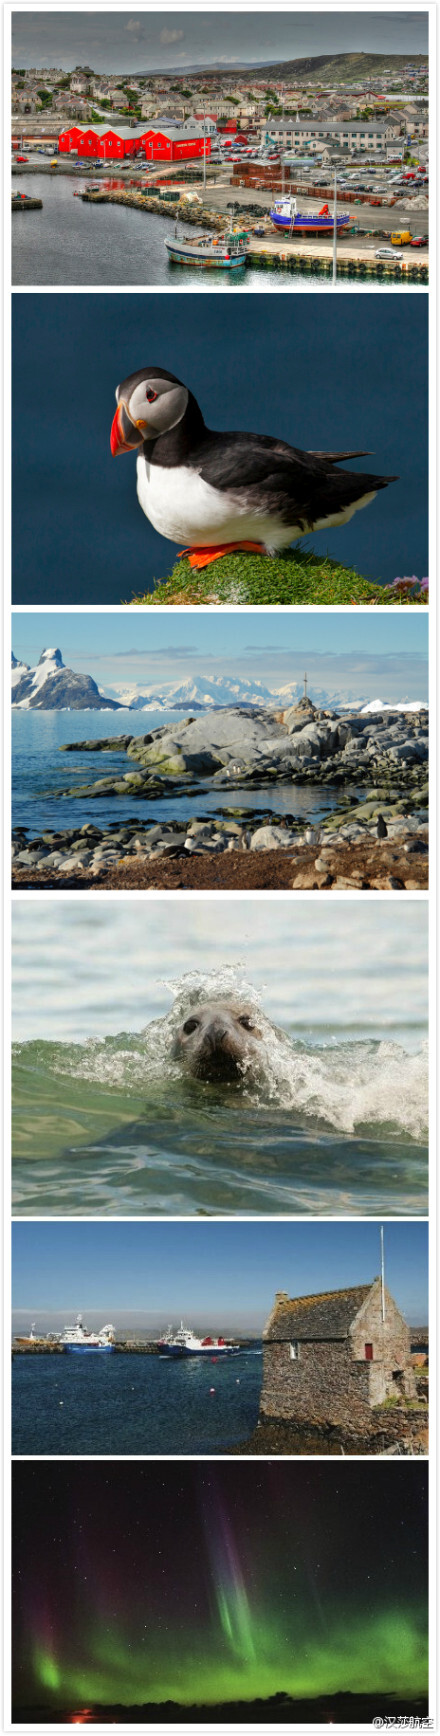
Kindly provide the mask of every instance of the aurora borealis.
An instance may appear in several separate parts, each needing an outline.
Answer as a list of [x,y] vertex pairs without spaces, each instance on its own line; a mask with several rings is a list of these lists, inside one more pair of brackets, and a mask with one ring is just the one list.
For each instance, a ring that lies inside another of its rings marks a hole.
[[384,1463],[268,1461],[167,1462],[15,1462],[13,1466],[13,1716],[22,1722],[27,1712],[69,1719],[77,1705],[102,1708],[173,1704],[179,1707],[253,1701],[284,1693],[300,1700],[343,1694],[404,1697],[410,1707],[427,1689],[427,1468],[416,1461]]

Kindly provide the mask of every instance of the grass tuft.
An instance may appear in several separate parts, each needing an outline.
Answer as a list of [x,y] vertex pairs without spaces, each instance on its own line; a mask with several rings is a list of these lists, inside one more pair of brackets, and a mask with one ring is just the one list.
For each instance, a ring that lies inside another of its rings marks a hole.
[[426,595],[398,595],[388,587],[365,580],[355,569],[344,566],[329,557],[322,559],[308,551],[294,547],[275,557],[239,552],[223,556],[200,571],[192,569],[187,559],[178,559],[168,578],[158,580],[152,593],[136,596],[131,600],[134,606],[243,604],[281,606],[297,604],[322,605],[390,605],[395,607],[426,605]]

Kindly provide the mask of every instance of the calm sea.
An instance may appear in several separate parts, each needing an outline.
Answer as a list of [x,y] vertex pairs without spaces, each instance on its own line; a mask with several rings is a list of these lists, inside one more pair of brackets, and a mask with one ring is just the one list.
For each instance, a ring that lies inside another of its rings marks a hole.
[[12,825],[27,827],[34,836],[43,829],[58,830],[91,822],[102,828],[109,823],[120,824],[132,819],[152,824],[220,814],[227,805],[252,810],[260,808],[280,816],[290,815],[301,824],[310,820],[316,823],[332,810],[340,798],[340,791],[317,786],[257,786],[217,790],[209,785],[178,796],[172,794],[152,799],[117,796],[100,799],[60,795],[60,789],[73,791],[78,784],[95,782],[100,777],[124,775],[133,764],[124,752],[95,756],[89,752],[60,753],[63,743],[129,734],[142,735],[169,722],[179,727],[184,712],[100,712],[38,711],[12,712],[13,750],[12,773]]
[[[258,1214],[413,1215],[426,1211],[427,1146],[426,967],[426,913],[423,905],[404,904],[405,942],[402,946],[402,908],[388,902],[325,905],[281,900],[187,900],[178,899],[122,900],[117,897],[40,900],[36,924],[34,901],[14,902],[14,1208],[17,1214],[128,1215]],[[220,994],[261,996],[263,1011],[279,1030],[264,1036],[262,1081],[258,1088],[237,1094],[183,1079],[171,1055],[173,1035],[189,996],[206,998]]]
[[[274,286],[279,290],[291,291],[292,286],[326,291],[330,282],[319,274],[260,270],[249,267],[228,272],[175,267],[169,262],[163,239],[174,234],[174,222],[171,211],[168,223],[160,216],[117,205],[91,205],[74,196],[74,188],[85,184],[69,176],[35,174],[13,179],[16,190],[43,199],[43,209],[12,217],[12,280],[14,285],[165,285],[172,288],[196,286],[204,291],[219,287],[232,291],[244,288],[251,291]],[[381,280],[380,287],[397,291],[402,287],[400,281],[387,283]],[[343,287],[352,287],[350,280],[344,277]]]
[[18,1356],[13,1358],[13,1453],[22,1454],[217,1454],[249,1437],[257,1423],[262,1373],[262,1351],[252,1347],[229,1359],[190,1359],[175,1363],[164,1357],[124,1354],[85,1356]]

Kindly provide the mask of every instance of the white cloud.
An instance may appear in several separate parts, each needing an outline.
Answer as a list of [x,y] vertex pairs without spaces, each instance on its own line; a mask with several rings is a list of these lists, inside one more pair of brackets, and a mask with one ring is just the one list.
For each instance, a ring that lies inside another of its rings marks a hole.
[[184,39],[184,34],[183,30],[175,30],[164,28],[160,34],[160,40],[161,44],[166,45],[172,44]]

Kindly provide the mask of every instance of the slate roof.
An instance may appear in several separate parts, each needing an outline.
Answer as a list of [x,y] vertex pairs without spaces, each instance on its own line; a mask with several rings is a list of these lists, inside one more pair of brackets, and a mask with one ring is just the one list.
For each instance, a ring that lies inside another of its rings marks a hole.
[[296,121],[290,116],[280,116],[271,118],[270,132],[275,133],[279,130],[297,132],[310,136],[315,135],[320,136],[343,132],[361,133],[375,133],[379,135],[386,135],[394,126],[393,118],[385,122],[376,121],[374,116],[367,122],[359,120],[345,122],[333,117],[325,121],[318,122],[305,116]]
[[373,1290],[373,1283],[348,1289],[290,1299],[282,1297],[277,1300],[263,1335],[264,1339],[271,1341],[310,1340],[329,1340],[345,1338],[361,1307]]

